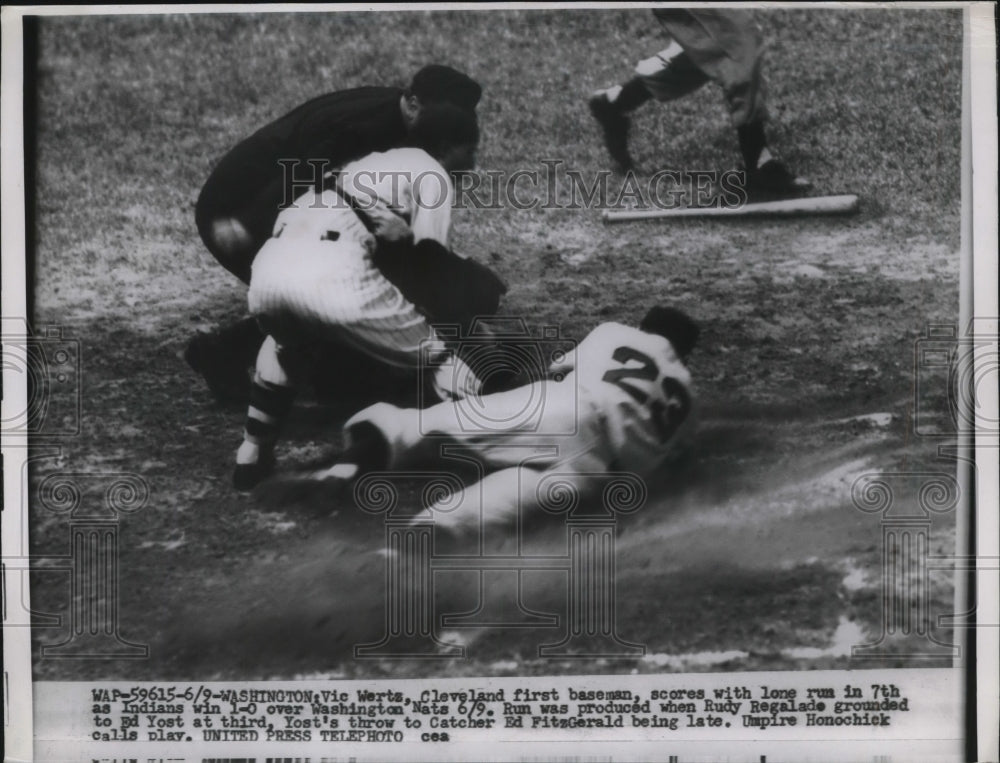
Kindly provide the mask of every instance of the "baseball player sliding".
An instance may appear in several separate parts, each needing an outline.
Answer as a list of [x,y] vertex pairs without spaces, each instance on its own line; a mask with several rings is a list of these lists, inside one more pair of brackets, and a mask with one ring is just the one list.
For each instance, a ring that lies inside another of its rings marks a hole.
[[[597,326],[566,360],[549,368],[549,378],[517,389],[471,399],[445,402],[421,411],[379,403],[356,414],[344,425],[348,448],[329,469],[276,479],[271,488],[278,495],[320,485],[345,486],[369,471],[407,469],[433,463],[447,445],[451,454],[465,453],[481,463],[487,473],[479,484],[465,490],[458,508],[448,496],[428,507],[437,525],[459,537],[478,532],[483,524],[507,524],[516,521],[519,510],[528,516],[540,505],[539,486],[547,476],[558,474],[560,482],[572,485],[583,499],[593,495],[606,471],[629,471],[644,477],[680,451],[691,435],[695,420],[691,377],[684,363],[695,344],[700,330],[685,313],[670,307],[653,307],[635,329],[613,321]],[[529,399],[541,400],[535,415],[521,416]],[[448,511],[435,511],[442,504]]]
[[797,176],[772,154],[767,144],[764,127],[767,116],[761,72],[763,52],[760,35],[749,13],[740,9],[700,8],[696,9],[658,8],[652,11],[671,39],[670,44],[654,57],[638,62],[633,77],[626,82],[597,92],[589,101],[591,112],[602,127],[606,146],[613,159],[627,171],[634,166],[627,144],[629,125],[628,114],[652,98],[669,102],[693,92],[711,80],[721,85],[737,136],[747,175],[747,195],[756,200],[800,195],[812,187],[808,181]]
[[254,259],[248,294],[249,310],[268,334],[258,353],[243,441],[237,453],[233,485],[242,491],[251,488],[271,470],[279,426],[293,402],[292,382],[283,363],[283,354],[316,342],[330,343],[333,355],[345,343],[392,367],[410,370],[451,360],[448,366],[437,371],[432,385],[442,400],[478,391],[479,381],[460,359],[452,357],[420,311],[374,266],[375,237],[363,219],[373,210],[407,221],[415,243],[396,254],[426,262],[429,256],[452,256],[447,248],[454,190],[448,173],[472,167],[479,133],[474,115],[448,103],[427,107],[420,123],[410,137],[415,146],[371,154],[347,165],[322,188],[306,192],[278,216],[273,233]]

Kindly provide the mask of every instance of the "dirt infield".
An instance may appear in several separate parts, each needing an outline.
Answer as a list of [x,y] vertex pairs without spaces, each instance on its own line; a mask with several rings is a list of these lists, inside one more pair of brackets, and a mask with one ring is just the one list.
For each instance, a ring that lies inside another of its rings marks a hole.
[[[229,478],[245,412],[215,404],[179,356],[191,334],[243,314],[246,293],[200,246],[191,207],[210,165],[231,143],[312,94],[363,83],[403,82],[411,70],[434,59],[465,67],[484,84],[482,169],[539,169],[549,156],[592,175],[607,165],[585,102],[590,88],[620,80],[639,57],[659,50],[648,11],[382,14],[377,29],[363,13],[309,21],[295,15],[47,19],[40,23],[36,325],[57,325],[80,344],[80,386],[80,431],[33,465],[33,488],[55,473],[135,473],[150,486],[147,505],[120,521],[119,631],[126,640],[151,646],[148,660],[35,660],[37,679],[187,679],[803,669],[950,664],[944,650],[914,659],[930,641],[921,633],[889,640],[875,659],[852,658],[851,646],[878,641],[884,630],[882,514],[859,509],[851,491],[865,474],[898,473],[895,501],[916,503],[924,474],[955,472],[927,428],[947,426],[946,374],[921,367],[918,349],[930,324],[954,324],[958,318],[961,20],[959,12],[795,10],[763,12],[776,146],[825,193],[857,192],[862,212],[848,219],[651,222],[604,226],[596,209],[460,209],[455,211],[454,247],[495,268],[511,285],[502,311],[579,340],[601,321],[636,322],[652,303],[670,302],[692,313],[704,328],[691,362],[703,422],[693,451],[650,483],[647,505],[622,521],[617,542],[618,634],[646,649],[642,658],[594,657],[586,662],[540,658],[536,646],[558,638],[552,629],[450,629],[442,637],[466,645],[468,658],[443,660],[354,660],[354,645],[379,640],[384,624],[383,523],[340,500],[322,517],[234,493]],[[736,151],[718,91],[710,87],[675,105],[646,107],[633,129],[643,179],[659,167],[726,169]],[[305,396],[294,412],[278,455],[284,469],[339,445],[339,423],[360,401],[325,406]],[[930,617],[953,612],[954,511],[932,517],[929,554],[941,558],[924,593]],[[71,595],[66,575],[42,559],[32,579],[32,609],[64,616],[62,626],[35,629],[36,647],[64,642]],[[55,557],[67,553],[67,520],[32,495],[31,553]],[[536,572],[523,575],[523,604],[531,610],[565,613],[563,573]],[[478,580],[443,572],[438,603],[453,612],[475,607]],[[564,528],[556,521],[531,536],[540,554],[560,548]],[[325,34],[343,42],[321,57],[316,51]],[[401,52],[390,64],[371,52],[382,45]],[[156,68],[143,62],[149,48],[162,52]],[[951,632],[931,624],[933,638],[948,643]],[[542,32],[552,45],[531,43]]]

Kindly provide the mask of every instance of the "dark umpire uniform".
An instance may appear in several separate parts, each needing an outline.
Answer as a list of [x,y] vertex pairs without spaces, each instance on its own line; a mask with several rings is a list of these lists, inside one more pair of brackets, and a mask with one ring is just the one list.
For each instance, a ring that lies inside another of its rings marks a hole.
[[[196,226],[206,247],[226,269],[248,284],[254,257],[270,236],[281,207],[291,201],[309,185],[320,183],[323,173],[371,153],[405,146],[424,105],[444,101],[474,112],[482,93],[480,85],[466,75],[447,66],[429,65],[416,72],[409,87],[363,87],[331,93],[312,99],[254,133],[231,149],[217,164],[200,192],[195,211]],[[464,321],[467,315],[494,313],[506,288],[490,270],[470,260],[435,252],[422,268],[418,262],[404,268],[393,268],[390,254],[375,260],[388,278],[413,302],[416,294],[441,296],[444,292],[427,288],[432,281],[469,283],[470,289],[449,291],[462,296],[464,304],[458,305],[438,299],[438,304],[418,304],[431,319],[445,322]],[[250,388],[246,370],[253,362],[264,336],[254,320],[249,318],[210,334],[199,334],[190,341],[183,357],[205,379],[215,396],[220,399],[243,399]]]
[[[195,214],[197,228],[207,248],[227,270],[248,283],[253,257],[270,235],[280,208],[302,192],[301,183],[319,182],[322,173],[373,152],[405,146],[410,125],[418,119],[420,106],[427,103],[445,101],[473,111],[481,98],[481,87],[469,77],[447,66],[431,65],[418,71],[408,89],[389,87],[362,87],[323,95],[307,102],[264,127],[231,149],[214,168],[198,198]],[[297,194],[293,183],[300,183]]]

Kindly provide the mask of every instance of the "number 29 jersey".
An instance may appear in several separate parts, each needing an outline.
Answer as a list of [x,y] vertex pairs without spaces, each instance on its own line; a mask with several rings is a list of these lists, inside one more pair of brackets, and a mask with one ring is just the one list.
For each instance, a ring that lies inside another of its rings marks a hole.
[[603,430],[615,462],[609,466],[624,470],[647,471],[673,456],[686,445],[694,427],[694,403],[690,373],[666,338],[615,322],[600,324],[576,347],[574,371],[580,403],[591,408],[592,414],[602,418]]

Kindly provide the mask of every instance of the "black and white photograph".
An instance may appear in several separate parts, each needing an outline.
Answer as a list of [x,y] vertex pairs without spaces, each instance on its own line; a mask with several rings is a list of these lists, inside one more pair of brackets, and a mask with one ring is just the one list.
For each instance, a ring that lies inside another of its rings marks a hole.
[[27,717],[9,759],[503,760],[542,759],[673,760],[987,760],[996,753],[997,398],[995,6],[985,3],[893,4],[824,5],[144,6],[4,9],[3,346],[5,727]]

